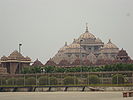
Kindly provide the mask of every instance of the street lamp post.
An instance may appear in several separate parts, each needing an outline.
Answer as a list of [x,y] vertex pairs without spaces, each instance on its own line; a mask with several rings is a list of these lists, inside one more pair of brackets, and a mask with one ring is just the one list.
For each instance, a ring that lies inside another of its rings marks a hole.
[[19,53],[21,53],[21,48],[22,44],[19,44]]
[[[19,44],[19,52],[21,55],[21,48],[22,44]],[[20,61],[22,60],[18,59],[20,60],[19,63],[19,71],[18,71],[20,75]]]
[[119,83],[119,75],[118,66],[117,69],[117,86]]
[[[82,59],[81,46],[81,42],[84,40],[80,40],[80,62],[81,72],[82,72]],[[81,76],[82,78],[82,75]],[[81,74],[82,74],[82,73],[81,73]]]

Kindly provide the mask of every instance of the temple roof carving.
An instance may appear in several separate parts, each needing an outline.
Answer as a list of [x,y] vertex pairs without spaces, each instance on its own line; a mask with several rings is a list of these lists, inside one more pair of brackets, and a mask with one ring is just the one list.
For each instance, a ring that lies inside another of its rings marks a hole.
[[33,63],[32,66],[42,66],[44,65],[40,62],[42,61],[39,61],[37,58]]

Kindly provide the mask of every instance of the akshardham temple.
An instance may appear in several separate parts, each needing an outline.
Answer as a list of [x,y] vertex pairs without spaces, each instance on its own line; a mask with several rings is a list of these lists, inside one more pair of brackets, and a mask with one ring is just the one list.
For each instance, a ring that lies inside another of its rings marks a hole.
[[7,73],[12,74],[16,74],[21,73],[19,72],[23,69],[21,68],[28,67],[29,67],[31,62],[31,60],[28,56],[26,57],[25,57],[20,53],[16,50],[15,51],[11,53],[8,57],[5,56],[1,57],[0,61],[1,63],[0,70],[0,74]]
[[86,66],[93,65],[102,65],[115,63],[120,62],[132,62],[132,61],[125,50],[119,50],[119,48],[109,39],[108,43],[104,43],[100,38],[98,38],[91,33],[88,29],[87,23],[86,25],[86,31],[79,36],[79,38],[75,39],[74,39],[72,43],[68,45],[66,41],[65,44],[62,48],[61,47],[55,56],[51,58],[50,59],[45,65],[50,65],[65,66],[69,67],[68,66],[83,65],[88,65]]

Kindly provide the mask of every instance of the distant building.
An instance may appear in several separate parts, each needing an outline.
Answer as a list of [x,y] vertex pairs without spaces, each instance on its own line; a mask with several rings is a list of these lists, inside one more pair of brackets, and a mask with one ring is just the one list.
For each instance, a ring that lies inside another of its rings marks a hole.
[[2,68],[6,68],[7,69],[7,73],[12,74],[17,74],[21,72],[22,68],[29,66],[30,66],[31,60],[29,57],[25,57],[21,55],[23,54],[21,54],[17,51],[15,49],[15,51],[11,53],[8,57],[5,56],[1,57],[0,62],[1,62],[1,66]]
[[129,57],[120,58],[122,57],[117,53],[120,53],[119,49],[115,44],[111,42],[111,39],[109,39],[108,43],[106,43],[104,44],[101,39],[95,37],[92,33],[88,31],[88,27],[86,24],[86,29],[85,33],[81,34],[79,37],[79,38],[73,40],[73,42],[69,45],[67,45],[67,41],[65,44],[57,53],[51,60],[50,58],[50,62],[55,63],[55,65],[60,66],[65,66],[82,65],[102,65],[114,63],[115,60],[122,59],[129,59]]

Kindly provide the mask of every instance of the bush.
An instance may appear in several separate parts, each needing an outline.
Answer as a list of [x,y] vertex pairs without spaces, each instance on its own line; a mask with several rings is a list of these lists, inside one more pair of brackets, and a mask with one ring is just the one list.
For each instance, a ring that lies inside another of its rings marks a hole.
[[112,83],[115,84],[124,84],[125,80],[123,75],[121,74],[117,74],[113,76],[112,79]]
[[51,77],[49,78],[50,82],[50,85],[57,85],[58,82],[56,77]]
[[24,78],[17,78],[16,81],[16,85],[24,85]]
[[14,78],[11,78],[7,79],[7,85],[16,85],[16,79]]
[[30,77],[26,79],[26,85],[36,85],[36,81],[35,77]]
[[76,77],[68,76],[66,77],[65,77],[63,81],[65,85],[76,84],[78,83],[78,79]]
[[6,79],[1,77],[0,78],[0,85],[6,85]]
[[93,84],[99,84],[100,82],[100,80],[98,76],[96,75],[89,75],[87,79],[88,82],[86,83]]
[[39,85],[48,85],[48,77],[46,76],[42,76],[38,79],[39,81]]

